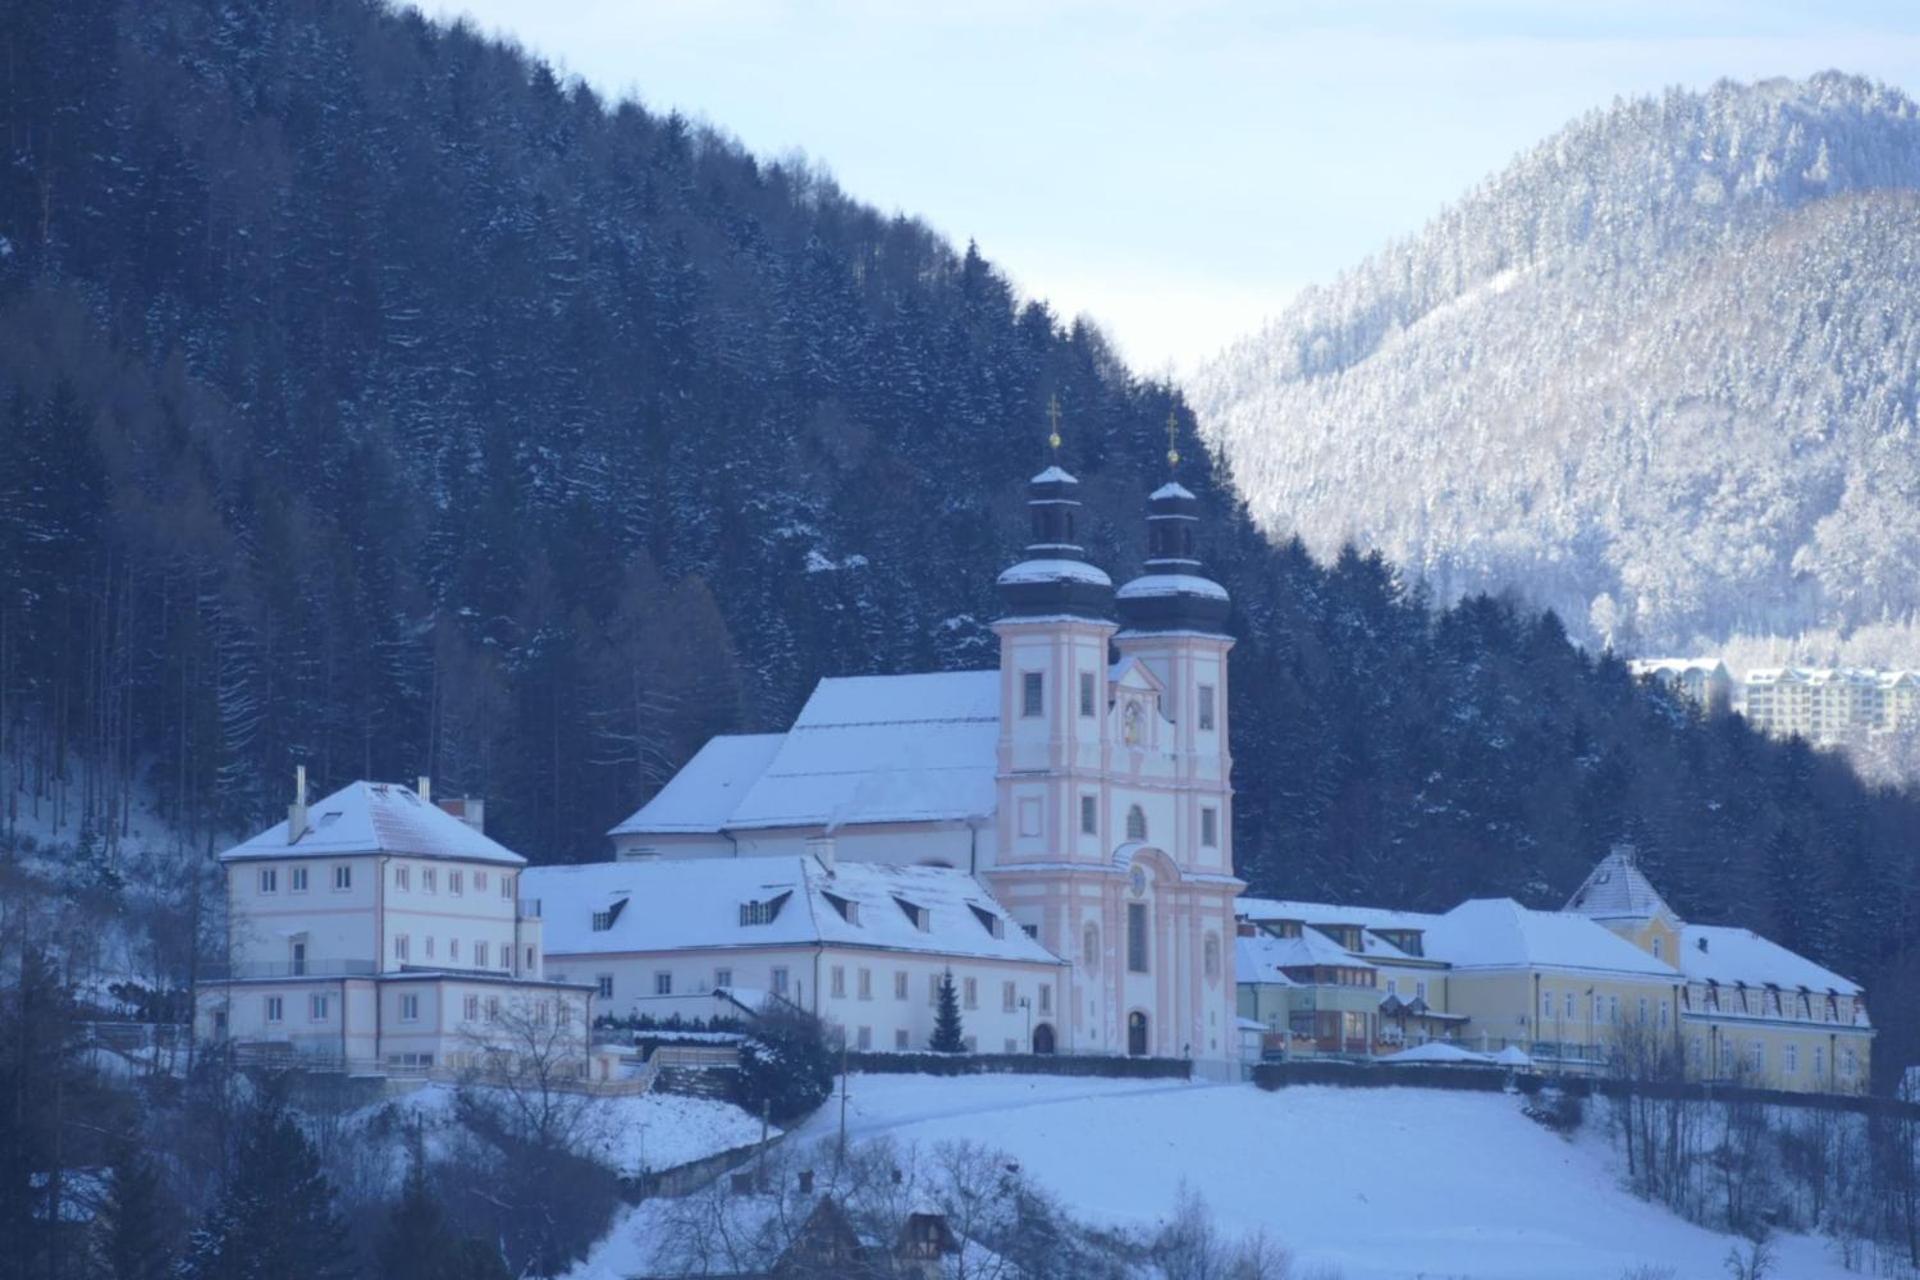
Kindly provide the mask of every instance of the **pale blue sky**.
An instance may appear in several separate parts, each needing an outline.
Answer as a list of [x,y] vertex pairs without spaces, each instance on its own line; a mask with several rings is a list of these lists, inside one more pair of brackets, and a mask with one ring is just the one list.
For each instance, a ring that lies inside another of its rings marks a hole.
[[802,150],[857,198],[919,216],[960,243],[974,237],[1026,295],[1048,297],[1064,315],[1091,314],[1141,371],[1182,370],[1258,324],[1303,285],[1327,279],[1395,236],[1414,232],[1439,208],[1572,117],[1621,95],[1834,68],[1866,74],[1913,92],[1920,84],[1920,4],[1813,0],[1626,0],[1582,5],[1495,0],[1319,3],[1282,0],[972,0],[420,0],[432,16],[468,15],[484,31],[506,34],[605,92],[706,119],[766,156]]

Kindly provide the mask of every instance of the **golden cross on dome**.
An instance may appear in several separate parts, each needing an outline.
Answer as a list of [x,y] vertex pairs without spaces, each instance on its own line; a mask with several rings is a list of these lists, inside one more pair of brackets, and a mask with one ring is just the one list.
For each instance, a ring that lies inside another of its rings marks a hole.
[[1048,413],[1050,424],[1049,445],[1056,452],[1061,448],[1062,438],[1059,431],[1060,415],[1060,408],[1057,394],[1049,396]]
[[1177,447],[1178,419],[1176,412],[1170,409],[1167,419],[1167,430],[1168,446],[1167,457],[1170,467],[1177,467],[1180,457]]

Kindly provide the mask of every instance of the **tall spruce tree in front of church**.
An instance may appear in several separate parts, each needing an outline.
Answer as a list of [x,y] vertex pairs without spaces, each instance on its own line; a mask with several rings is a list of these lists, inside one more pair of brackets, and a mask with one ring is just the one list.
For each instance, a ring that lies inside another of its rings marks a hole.
[[959,1003],[951,970],[946,970],[937,989],[937,1006],[935,1027],[930,1043],[931,1050],[940,1053],[962,1053],[965,1047]]

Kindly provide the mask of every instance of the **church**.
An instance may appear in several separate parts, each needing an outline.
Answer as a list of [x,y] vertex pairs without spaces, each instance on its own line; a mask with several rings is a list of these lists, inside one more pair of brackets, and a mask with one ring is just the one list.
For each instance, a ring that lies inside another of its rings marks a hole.
[[[929,963],[1005,996],[982,1012],[981,1050],[1171,1056],[1222,1069],[1237,1055],[1234,898],[1245,885],[1233,875],[1226,590],[1205,576],[1195,551],[1199,502],[1172,480],[1147,499],[1145,572],[1117,588],[1077,542],[1078,480],[1053,464],[1029,482],[1031,541],[1022,558],[999,575],[998,670],[822,679],[786,733],[714,737],[648,803],[612,830],[613,863],[526,871],[527,893],[545,900],[549,965],[599,989],[598,1012],[644,1014],[718,987],[794,991],[804,979],[790,957],[836,950],[801,999],[865,1046],[923,1048],[932,1003],[919,997]],[[616,935],[629,904],[634,919],[678,917],[670,947]],[[754,932],[791,913],[779,936]]]

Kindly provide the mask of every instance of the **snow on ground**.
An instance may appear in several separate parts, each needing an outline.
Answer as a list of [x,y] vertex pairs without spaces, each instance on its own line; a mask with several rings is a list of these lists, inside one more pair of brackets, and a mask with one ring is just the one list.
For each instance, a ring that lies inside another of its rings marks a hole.
[[[586,1154],[622,1176],[635,1176],[644,1169],[664,1170],[760,1141],[762,1134],[760,1120],[728,1102],[668,1094],[584,1098]],[[430,1154],[442,1154],[437,1132],[457,1122],[454,1086],[431,1082],[400,1097],[365,1109],[364,1118],[369,1121],[385,1106],[395,1105],[405,1120],[422,1122]]]
[[[1169,1212],[1184,1181],[1209,1203],[1222,1229],[1239,1233],[1261,1229],[1293,1251],[1302,1266],[1331,1265],[1347,1280],[1391,1280],[1439,1276],[1491,1280],[1616,1280],[1637,1264],[1673,1267],[1676,1280],[1723,1280],[1731,1238],[1692,1225],[1621,1190],[1619,1160],[1602,1135],[1586,1134],[1571,1143],[1522,1116],[1518,1097],[1400,1088],[1294,1087],[1267,1094],[1249,1085],[1218,1086],[1018,1076],[931,1077],[874,1075],[853,1077],[848,1124],[853,1139],[886,1133],[901,1142],[976,1141],[1005,1151],[1084,1219],[1147,1225]],[[1781,1241],[1778,1275],[1799,1280],[1837,1280],[1845,1274],[1818,1241],[1802,1237]],[[837,1098],[800,1129],[802,1139],[827,1137],[839,1122]]]

